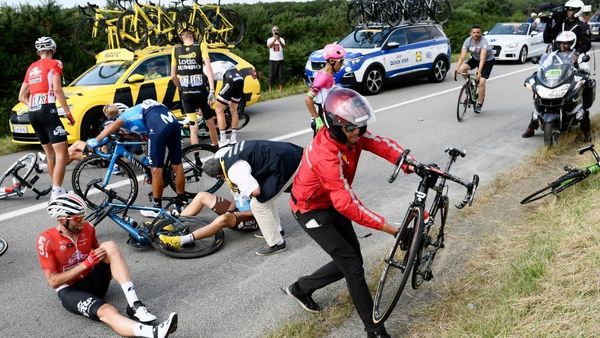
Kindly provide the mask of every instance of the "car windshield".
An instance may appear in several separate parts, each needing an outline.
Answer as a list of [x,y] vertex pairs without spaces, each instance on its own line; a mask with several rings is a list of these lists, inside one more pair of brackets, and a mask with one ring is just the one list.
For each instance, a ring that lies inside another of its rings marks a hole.
[[380,47],[390,32],[390,28],[385,28],[381,29],[362,29],[353,31],[345,37],[338,43],[345,48],[373,48]]
[[526,35],[529,27],[528,23],[499,23],[494,26],[488,33],[490,35]]
[[131,65],[130,61],[122,62],[124,61],[110,61],[108,62],[104,62],[97,64],[85,73],[76,81],[71,84],[71,86],[84,86],[103,85],[114,84],[120,77],[127,68]]

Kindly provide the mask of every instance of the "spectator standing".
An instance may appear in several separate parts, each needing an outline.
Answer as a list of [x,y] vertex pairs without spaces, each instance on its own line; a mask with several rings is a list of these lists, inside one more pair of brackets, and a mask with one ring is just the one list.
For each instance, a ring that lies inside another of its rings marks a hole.
[[282,92],[282,85],[284,81],[284,59],[283,50],[286,44],[284,38],[280,37],[279,32],[279,26],[272,26],[272,37],[268,38],[267,43],[269,50],[269,92],[275,84],[279,84],[279,91]]

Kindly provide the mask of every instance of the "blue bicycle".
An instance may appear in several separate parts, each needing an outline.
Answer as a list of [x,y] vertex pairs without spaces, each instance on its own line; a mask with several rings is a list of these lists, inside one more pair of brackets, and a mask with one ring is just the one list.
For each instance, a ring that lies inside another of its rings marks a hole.
[[[90,208],[97,209],[104,200],[104,196],[99,192],[110,188],[123,203],[132,204],[136,199],[138,192],[138,180],[142,179],[151,180],[150,169],[145,156],[136,156],[130,148],[145,146],[146,142],[113,140],[113,153],[104,153],[100,147],[95,149],[95,154],[87,156],[76,164],[72,176],[72,184],[74,192],[84,198]],[[200,191],[215,192],[221,187],[224,181],[204,175],[203,162],[213,157],[217,149],[213,146],[204,144],[189,145],[182,149],[182,161],[184,168],[186,186],[185,190],[187,197],[192,198]],[[175,175],[167,158],[164,168],[164,184],[175,190]],[[117,165],[120,171],[117,175],[115,165]],[[139,172],[139,179],[135,172]]]
[[[161,244],[159,238],[160,234],[171,236],[179,236],[188,234],[199,228],[209,224],[210,220],[200,217],[183,217],[177,218],[167,211],[176,199],[171,198],[169,203],[165,208],[158,208],[136,205],[124,198],[120,197],[117,191],[102,185],[99,180],[91,186],[99,191],[103,199],[94,212],[85,218],[96,226],[107,217],[111,219],[129,234],[128,244],[136,248],[147,248],[151,246],[166,255],[177,258],[197,258],[212,254],[223,246],[225,236],[223,230],[210,237],[197,240],[189,244],[184,245],[177,250],[173,250]],[[145,222],[139,222],[127,215],[129,210],[149,210],[159,213],[153,221]]]

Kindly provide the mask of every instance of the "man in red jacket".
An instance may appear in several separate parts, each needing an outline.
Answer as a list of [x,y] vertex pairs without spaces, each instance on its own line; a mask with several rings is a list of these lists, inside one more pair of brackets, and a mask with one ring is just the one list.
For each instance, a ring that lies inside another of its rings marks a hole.
[[[373,135],[367,131],[367,122],[373,115],[373,110],[369,103],[359,94],[353,90],[342,88],[335,88],[329,94],[324,104],[326,128],[321,128],[310,145],[305,149],[298,173],[293,183],[290,203],[293,215],[308,235],[331,256],[332,260],[308,276],[303,276],[287,288],[287,293],[309,312],[318,312],[322,309],[311,297],[313,292],[345,277],[353,301],[369,337],[389,337],[383,324],[375,325],[372,320],[373,301],[364,276],[363,261],[359,243],[352,225],[352,221],[362,225],[395,235],[398,229],[387,223],[383,217],[365,206],[352,190],[351,186],[355,175],[359,158],[363,149],[371,152],[395,164],[404,149],[393,140]],[[402,168],[408,173],[408,168]]]

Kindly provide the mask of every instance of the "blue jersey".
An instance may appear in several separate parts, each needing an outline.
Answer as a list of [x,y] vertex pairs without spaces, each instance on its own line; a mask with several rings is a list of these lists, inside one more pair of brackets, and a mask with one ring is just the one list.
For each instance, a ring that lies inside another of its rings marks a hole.
[[122,128],[130,132],[140,135],[148,135],[148,129],[144,123],[143,115],[144,111],[143,106],[139,104],[135,106],[128,109],[120,115],[118,119],[122,120],[123,122]]

